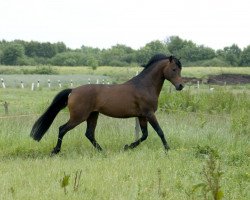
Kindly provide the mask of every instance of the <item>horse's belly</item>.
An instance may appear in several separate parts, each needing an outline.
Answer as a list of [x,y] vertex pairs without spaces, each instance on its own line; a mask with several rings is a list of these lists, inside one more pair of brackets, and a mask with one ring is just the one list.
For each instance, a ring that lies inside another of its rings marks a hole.
[[128,106],[120,104],[119,106],[117,105],[111,105],[107,106],[107,104],[105,107],[101,107],[99,110],[99,112],[105,115],[112,117],[120,118],[124,118],[133,117],[138,115],[136,110],[132,105]]

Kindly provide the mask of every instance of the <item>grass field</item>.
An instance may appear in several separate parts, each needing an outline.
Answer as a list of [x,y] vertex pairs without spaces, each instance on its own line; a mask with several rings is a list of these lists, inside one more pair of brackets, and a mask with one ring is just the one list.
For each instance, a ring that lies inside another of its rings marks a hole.
[[[84,123],[69,132],[64,139],[61,153],[57,156],[51,158],[49,155],[57,140],[58,127],[67,121],[68,117],[67,109],[60,112],[49,131],[40,143],[33,141],[29,135],[33,123],[49,104],[54,96],[61,89],[57,87],[52,89],[44,88],[33,91],[29,88],[23,89],[13,87],[4,89],[0,88],[0,186],[0,199],[118,199],[215,199],[212,194],[216,193],[219,199],[225,199],[246,200],[250,199],[250,139],[250,115],[249,111],[250,103],[249,87],[242,86],[232,87],[218,87],[212,92],[204,86],[199,91],[193,87],[180,93],[174,92],[169,93],[169,85],[165,84],[160,99],[160,108],[156,115],[170,145],[171,149],[167,154],[163,151],[163,147],[160,139],[150,126],[149,129],[149,138],[134,150],[123,152],[123,146],[134,141],[134,119],[114,119],[101,115],[97,125],[96,138],[105,151],[100,153],[95,150],[84,135],[86,124]],[[123,73],[128,77],[135,73],[138,69],[129,69],[129,73],[125,73],[126,68],[112,72],[99,72],[99,67],[92,75],[99,75],[114,76],[114,80],[121,81],[126,77],[121,78],[118,74]],[[70,70],[80,74],[78,68],[64,68],[58,75],[67,76]],[[9,104],[9,115],[5,114],[2,104],[6,100]],[[200,74],[195,67],[194,71],[184,72],[194,76]],[[244,67],[244,73],[250,69]]]
[[[120,83],[129,79],[134,76],[144,68],[140,67],[109,67],[105,66],[99,67],[95,70],[90,67],[42,67],[28,66],[22,67],[0,66],[0,79],[5,75],[15,74],[14,75],[20,74],[33,73],[37,70],[41,72],[41,69],[53,69],[52,73],[53,71],[57,75],[67,75],[67,76],[71,75],[71,79],[74,79],[74,75],[78,81],[79,76],[85,75],[83,77],[84,80],[89,77],[94,76],[103,76],[110,79],[110,82]],[[209,75],[215,75],[225,73],[242,74],[246,74],[250,75],[250,67],[183,67],[182,76],[187,77],[205,78]],[[34,80],[35,82],[38,80]]]

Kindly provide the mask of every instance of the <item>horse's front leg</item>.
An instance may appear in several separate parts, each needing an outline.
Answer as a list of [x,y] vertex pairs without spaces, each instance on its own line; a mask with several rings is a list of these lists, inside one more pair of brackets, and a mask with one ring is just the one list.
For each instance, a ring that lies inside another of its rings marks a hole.
[[156,118],[154,113],[149,113],[151,114],[147,115],[147,119],[151,125],[157,133],[159,137],[160,137],[164,146],[165,150],[169,150],[170,148],[166,140],[163,132]]

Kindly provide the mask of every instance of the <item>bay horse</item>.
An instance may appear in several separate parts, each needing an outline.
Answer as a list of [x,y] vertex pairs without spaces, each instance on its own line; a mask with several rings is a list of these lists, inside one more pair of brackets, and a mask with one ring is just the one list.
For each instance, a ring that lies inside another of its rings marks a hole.
[[184,86],[181,76],[181,72],[182,66],[180,61],[174,56],[167,56],[163,54],[155,54],[144,67],[141,73],[126,82],[122,84],[111,85],[95,84],[82,85],[73,89],[67,89],[63,90],[57,94],[51,104],[43,114],[38,119],[33,126],[30,135],[35,141],[40,141],[41,139],[49,128],[59,111],[68,106],[70,117],[67,123],[59,127],[59,133],[57,143],[51,153],[52,155],[60,152],[63,138],[66,133],[81,123],[87,121],[86,137],[88,138],[95,148],[101,151],[102,149],[95,138],[95,130],[99,113],[112,117],[121,118],[138,117],[140,126],[143,135],[136,141],[130,144],[124,146],[124,150],[131,149],[136,147],[147,138],[148,134],[147,124],[149,122],[160,138],[165,149],[168,150],[169,146],[165,138],[163,131],[159,125],[155,115],[158,105],[158,98],[162,88],[165,78],[175,86],[176,90],[182,90]]

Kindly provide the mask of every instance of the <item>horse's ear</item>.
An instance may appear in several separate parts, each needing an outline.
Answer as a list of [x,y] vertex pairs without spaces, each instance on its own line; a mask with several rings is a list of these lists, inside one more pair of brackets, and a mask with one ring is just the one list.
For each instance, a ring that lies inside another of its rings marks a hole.
[[169,58],[169,61],[172,62],[173,58],[172,54]]

